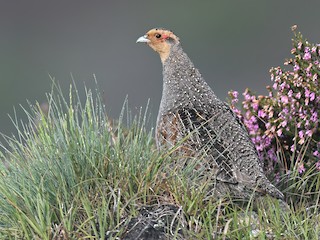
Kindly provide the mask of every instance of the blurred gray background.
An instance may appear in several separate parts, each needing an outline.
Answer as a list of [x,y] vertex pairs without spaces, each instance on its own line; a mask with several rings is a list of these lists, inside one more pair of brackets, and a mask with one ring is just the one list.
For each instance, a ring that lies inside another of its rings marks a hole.
[[151,122],[154,126],[161,96],[162,80],[162,71],[159,57],[147,46],[135,43],[136,39],[152,27],[164,27],[172,30],[181,38],[184,49],[220,98],[225,100],[230,89],[242,92],[247,86],[260,94],[266,93],[265,86],[270,84],[269,68],[276,66],[282,66],[285,58],[290,57],[291,41],[293,35],[289,27],[297,23],[300,31],[312,42],[320,42],[319,19],[320,1],[259,1],[255,0],[229,1],[166,1],[92,1],[77,0],[61,1],[47,1],[35,0],[21,1],[12,0],[0,2],[0,132],[10,135],[16,131],[7,114],[13,115],[13,107],[17,109],[18,118],[26,119],[19,105],[28,106],[27,99],[32,103],[46,101],[45,93],[50,91],[52,83],[48,75],[54,77],[64,90],[67,97],[72,74],[79,90],[83,90],[84,84],[89,88],[95,88],[93,73],[97,78],[99,87],[103,94],[110,116],[116,118],[119,114],[124,98],[128,94],[130,108],[134,110],[146,105],[149,98],[152,116]]

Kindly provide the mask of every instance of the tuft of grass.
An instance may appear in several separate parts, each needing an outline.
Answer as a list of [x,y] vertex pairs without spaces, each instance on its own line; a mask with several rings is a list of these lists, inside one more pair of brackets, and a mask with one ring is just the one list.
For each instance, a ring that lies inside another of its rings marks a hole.
[[[64,97],[60,88],[56,85],[51,93],[47,95],[48,107],[44,112],[39,104],[31,105],[24,110],[29,119],[27,123],[20,123],[16,118],[12,118],[18,132],[17,136],[5,138],[10,148],[1,153],[0,176],[0,239],[116,239],[123,238],[145,218],[153,224],[154,229],[162,228],[167,239],[317,239],[319,235],[319,181],[307,173],[298,179],[298,175],[288,176],[292,181],[286,181],[287,192],[298,188],[300,195],[293,194],[291,208],[284,211],[274,199],[264,198],[256,210],[252,202],[241,205],[233,203],[230,198],[222,199],[207,198],[208,184],[207,179],[193,173],[192,166],[197,164],[196,160],[184,168],[179,167],[168,153],[159,153],[155,147],[152,130],[147,130],[148,111],[141,108],[135,117],[131,114],[126,101],[118,120],[108,119],[106,108],[98,93],[85,88],[86,98],[82,104],[76,86],[71,86],[68,98]],[[305,181],[313,181],[313,189],[305,188]],[[314,201],[310,202],[308,194],[312,190]],[[142,237],[143,231],[137,234]]]

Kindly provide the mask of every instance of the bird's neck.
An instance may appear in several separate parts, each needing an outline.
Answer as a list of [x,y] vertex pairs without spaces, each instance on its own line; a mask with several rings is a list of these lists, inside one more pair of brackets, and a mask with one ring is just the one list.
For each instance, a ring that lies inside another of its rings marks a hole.
[[169,111],[175,108],[184,107],[192,107],[200,97],[210,94],[210,95],[214,95],[213,91],[209,87],[202,77],[199,71],[195,68],[193,64],[187,55],[180,46],[175,48],[173,47],[167,59],[163,64],[163,91],[161,103],[160,107],[162,111]]
[[163,62],[163,80],[164,87],[168,87],[175,88],[180,91],[184,89],[198,84],[201,85],[204,81],[200,73],[194,66],[190,59],[180,46],[172,46],[171,51],[168,57],[165,62]]

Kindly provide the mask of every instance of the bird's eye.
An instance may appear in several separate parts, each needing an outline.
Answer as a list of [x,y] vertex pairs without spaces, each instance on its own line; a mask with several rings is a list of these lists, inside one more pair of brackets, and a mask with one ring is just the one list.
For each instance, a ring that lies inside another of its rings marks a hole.
[[154,36],[159,39],[160,37],[161,39],[161,34],[158,33]]

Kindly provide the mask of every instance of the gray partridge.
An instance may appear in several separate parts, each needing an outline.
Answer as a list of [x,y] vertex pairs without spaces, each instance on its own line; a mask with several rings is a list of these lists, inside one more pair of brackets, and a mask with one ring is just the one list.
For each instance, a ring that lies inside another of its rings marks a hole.
[[239,198],[247,199],[253,195],[258,196],[268,194],[279,199],[283,199],[283,195],[267,178],[263,172],[260,160],[254,145],[250,140],[247,130],[228,105],[219,99],[203,78],[182,48],[178,37],[171,31],[160,28],[156,28],[149,31],[136,41],[147,44],[160,55],[163,68],[163,89],[161,102],[157,120],[156,133],[156,141],[159,149],[164,150],[179,145],[177,152],[180,158],[199,158],[210,175],[214,185],[212,193],[216,196],[221,197],[229,195]]

